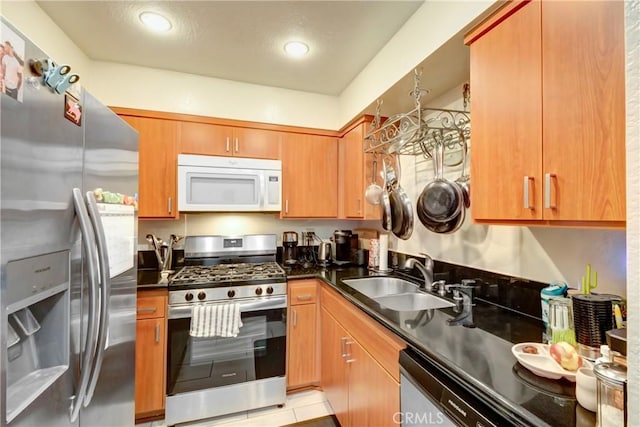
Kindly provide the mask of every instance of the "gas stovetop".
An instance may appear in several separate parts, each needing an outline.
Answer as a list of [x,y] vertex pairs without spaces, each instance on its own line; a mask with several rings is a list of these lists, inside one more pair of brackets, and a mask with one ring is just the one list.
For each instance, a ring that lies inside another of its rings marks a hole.
[[254,283],[257,281],[282,281],[287,279],[284,270],[275,262],[265,262],[263,263],[246,263],[226,264],[208,265],[186,266],[175,275],[169,283],[169,287],[182,286],[182,287],[191,285],[195,287],[205,286],[210,287],[218,286],[237,285],[241,282]]

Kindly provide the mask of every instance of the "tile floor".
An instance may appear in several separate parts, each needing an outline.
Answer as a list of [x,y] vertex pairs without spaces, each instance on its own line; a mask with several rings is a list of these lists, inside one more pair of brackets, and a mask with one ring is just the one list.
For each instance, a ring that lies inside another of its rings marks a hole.
[[[221,427],[278,427],[332,414],[333,412],[323,392],[311,390],[288,395],[284,408],[270,407],[220,417],[212,418],[191,423],[180,424],[180,427],[208,427],[212,426]],[[167,427],[163,420],[138,424],[135,427]]]

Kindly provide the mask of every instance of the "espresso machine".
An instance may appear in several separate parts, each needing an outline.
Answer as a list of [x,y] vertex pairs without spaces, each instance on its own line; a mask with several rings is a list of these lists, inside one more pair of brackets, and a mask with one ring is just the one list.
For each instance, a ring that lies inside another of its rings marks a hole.
[[285,231],[282,238],[283,252],[282,258],[285,265],[292,265],[297,263],[297,259],[298,233],[294,231]]

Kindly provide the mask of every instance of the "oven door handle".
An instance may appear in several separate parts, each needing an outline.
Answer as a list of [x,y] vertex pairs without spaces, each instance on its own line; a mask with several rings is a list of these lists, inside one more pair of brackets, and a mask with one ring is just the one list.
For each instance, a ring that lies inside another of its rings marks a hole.
[[[257,311],[283,308],[287,307],[287,295],[281,295],[279,296],[275,296],[247,299],[239,301],[240,307],[240,312],[243,313]],[[196,304],[185,304],[181,305],[170,305],[168,308],[168,319],[190,318],[192,314],[192,308]],[[222,303],[210,302],[212,303],[206,303],[213,305]],[[223,302],[225,303],[234,302],[235,301]]]

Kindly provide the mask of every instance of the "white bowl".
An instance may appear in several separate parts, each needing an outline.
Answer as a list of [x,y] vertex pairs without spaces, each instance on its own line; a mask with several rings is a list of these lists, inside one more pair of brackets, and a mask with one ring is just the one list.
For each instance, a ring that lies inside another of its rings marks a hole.
[[576,373],[576,397],[580,405],[589,411],[596,412],[597,408],[597,381],[591,367],[581,367]]

